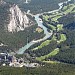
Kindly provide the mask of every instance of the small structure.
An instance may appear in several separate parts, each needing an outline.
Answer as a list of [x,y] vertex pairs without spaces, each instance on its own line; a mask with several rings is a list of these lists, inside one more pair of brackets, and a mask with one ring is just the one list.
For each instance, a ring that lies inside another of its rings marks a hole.
[[4,63],[8,63],[12,61],[12,56],[11,56],[7,53],[0,53],[0,62]]
[[23,67],[24,65],[24,63],[14,62],[10,62],[9,66],[12,67]]
[[38,67],[41,66],[37,63],[25,63],[25,67],[30,67],[35,68],[33,67]]
[[2,66],[6,66],[5,62],[4,64],[3,62]]

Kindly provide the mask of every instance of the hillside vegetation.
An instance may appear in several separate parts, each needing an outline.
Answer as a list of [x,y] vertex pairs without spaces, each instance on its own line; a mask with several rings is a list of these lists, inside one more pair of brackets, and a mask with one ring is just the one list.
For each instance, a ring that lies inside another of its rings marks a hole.
[[[48,26],[48,30],[52,30],[53,31],[53,35],[48,39],[47,40],[42,42],[41,44],[37,44],[37,45],[31,47],[29,51],[27,50],[32,57],[33,55],[34,54],[35,54],[36,60],[41,61],[49,62],[52,61],[56,62],[55,61],[67,63],[71,64],[75,64],[75,49],[74,51],[75,47],[75,37],[74,39],[75,35],[75,28],[74,23],[75,25],[75,18],[74,20],[75,16],[73,15],[75,15],[74,11],[75,7],[75,4],[71,3],[67,3],[69,4],[64,4],[63,8],[59,11],[57,12],[44,14],[39,17],[42,18],[43,22],[43,23],[47,28]],[[60,15],[60,17],[57,16]]]
[[45,64],[45,66],[44,67],[32,68],[24,68],[26,67],[20,68],[6,67],[0,67],[0,75],[75,75],[75,65],[61,64]]
[[32,0],[27,4],[25,4],[25,0],[17,0],[19,1],[13,0],[4,0],[7,2],[18,4],[22,9],[23,10],[28,11],[26,10],[31,10],[31,13],[35,13],[33,14],[38,13],[39,13],[47,11],[54,10],[58,8],[59,8],[58,3],[65,1],[67,0]]

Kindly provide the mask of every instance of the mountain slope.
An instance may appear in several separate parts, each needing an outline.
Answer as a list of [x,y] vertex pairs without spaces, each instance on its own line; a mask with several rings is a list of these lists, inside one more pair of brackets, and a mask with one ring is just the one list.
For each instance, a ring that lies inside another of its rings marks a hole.
[[[17,50],[23,46],[27,44],[27,36],[29,40],[28,41],[28,42],[36,38],[36,39],[40,38],[44,36],[43,32],[39,33],[36,31],[36,27],[37,29],[38,27],[34,20],[33,21],[33,17],[31,17],[31,18],[27,16],[25,12],[21,11],[22,10],[18,7],[19,6],[14,4],[8,3],[4,4],[1,4],[0,9],[0,41],[4,44],[8,46],[8,49],[10,46],[11,49],[10,50],[14,51]],[[1,51],[6,51],[8,50],[4,48],[4,50],[2,49]]]
[[50,63],[52,60],[54,64],[56,60],[56,63],[61,62],[72,64],[75,64],[75,4],[73,3],[67,2],[69,3],[64,3],[64,4],[61,10],[58,11],[53,13],[44,13],[44,14],[40,16],[42,18],[43,22],[43,23],[48,29],[53,31],[53,33],[52,37],[51,37],[45,41],[40,44],[39,43],[33,46],[25,52],[29,52],[32,57],[34,56],[36,60],[49,63]]
[[22,12],[17,5],[13,5],[10,9],[10,14],[11,12],[10,17],[10,23],[8,25],[8,31],[10,32],[23,30],[27,27],[30,27],[28,26],[29,24],[29,20],[25,13]]
[[26,0],[17,0],[19,1],[15,0],[5,0],[3,1],[9,2],[14,4],[14,3],[19,5],[22,9],[23,10],[25,11],[30,10],[32,14],[33,12],[34,14],[37,13],[45,12],[57,9],[58,7],[59,9],[58,3],[66,1],[67,0],[28,0],[29,2],[30,3],[25,3]]

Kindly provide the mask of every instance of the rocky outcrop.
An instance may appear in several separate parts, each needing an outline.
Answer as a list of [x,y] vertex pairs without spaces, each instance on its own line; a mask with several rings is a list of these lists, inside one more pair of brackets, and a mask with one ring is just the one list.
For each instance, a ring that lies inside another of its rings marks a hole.
[[6,2],[2,0],[0,0],[0,5],[5,4],[6,4]]
[[16,31],[17,32],[21,30],[23,30],[27,27],[29,26],[29,19],[26,15],[26,13],[22,12],[18,6],[17,5],[13,5],[10,9],[10,23],[8,25],[8,31],[11,32],[15,32]]

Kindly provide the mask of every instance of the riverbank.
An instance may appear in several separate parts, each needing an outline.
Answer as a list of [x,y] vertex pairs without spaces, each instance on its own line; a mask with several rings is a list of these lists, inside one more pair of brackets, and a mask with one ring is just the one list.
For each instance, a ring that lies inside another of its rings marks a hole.
[[26,43],[28,44],[23,47],[18,50],[20,51],[17,51],[17,54],[23,54],[25,51],[27,49],[31,46],[35,44],[36,43],[40,42],[47,39],[48,38],[52,35],[52,30],[51,33],[48,32],[46,27],[43,25],[43,21],[41,19],[41,22],[39,16],[46,13],[53,13],[58,11],[62,9],[63,5],[63,3],[68,3],[66,2],[71,1],[69,0],[61,3],[58,3],[59,7],[60,8],[52,11],[46,12],[40,14],[32,15],[34,16],[37,23],[39,27],[43,28],[44,32],[45,35],[47,35],[43,38],[38,40],[34,40],[28,43]]
[[34,16],[36,21],[39,27],[41,27],[44,31],[45,37],[43,37],[42,39],[34,40],[30,41],[32,42],[26,43],[28,44],[23,47],[18,50],[20,51],[17,51],[17,54],[23,54],[25,51],[27,49],[31,46],[35,44],[36,43],[43,41],[50,37],[53,33],[51,30],[51,33],[47,31],[47,28],[43,25],[43,21],[41,19],[41,22],[39,16],[41,15],[39,14],[35,15]]

